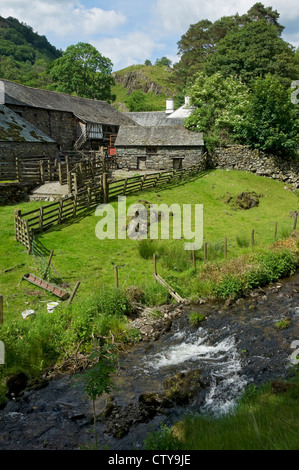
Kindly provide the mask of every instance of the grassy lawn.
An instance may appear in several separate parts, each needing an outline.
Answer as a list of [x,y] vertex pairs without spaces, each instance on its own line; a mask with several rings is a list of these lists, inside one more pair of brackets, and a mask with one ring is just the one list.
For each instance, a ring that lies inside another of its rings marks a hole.
[[[293,222],[289,212],[298,209],[298,197],[292,192],[286,189],[283,183],[249,173],[216,170],[209,173],[202,177],[174,188],[145,192],[127,197],[127,206],[141,200],[146,200],[158,204],[203,204],[204,218],[204,241],[208,243],[208,259],[223,259],[222,248],[224,237],[228,237],[228,259],[233,258],[247,252],[251,251],[251,247],[241,247],[235,237],[240,236],[249,242],[252,230],[255,229],[255,250],[272,243],[274,238],[274,224],[278,222],[278,239],[291,231]],[[49,250],[54,250],[53,265],[62,278],[70,284],[71,288],[80,280],[81,284],[74,301],[75,303],[104,287],[114,285],[114,265],[119,266],[119,279],[120,287],[139,286],[148,290],[149,302],[156,303],[166,302],[166,294],[154,281],[152,276],[153,268],[152,258],[145,259],[140,256],[138,249],[138,242],[128,238],[124,240],[99,240],[95,234],[95,227],[100,218],[93,213],[72,224],[58,226],[39,236],[40,242]],[[37,309],[45,309],[45,301],[55,299],[55,297],[21,279],[24,274],[30,272],[39,275],[38,265],[33,256],[28,256],[23,246],[14,240],[14,227],[13,220],[14,206],[0,207],[1,223],[1,287],[0,291],[4,298],[5,318],[19,317],[21,312],[29,308]],[[186,253],[183,248],[184,240],[158,240],[156,245],[158,252],[162,248],[169,252],[158,258],[158,272],[185,296],[196,294],[196,283],[197,275],[193,269],[190,253],[186,264]],[[226,202],[229,195],[234,196],[247,191],[254,191],[261,196],[259,206],[246,210],[237,209]],[[41,203],[23,203],[16,206],[24,212],[39,207]],[[197,273],[203,268],[202,249],[197,255]],[[117,213],[117,200],[112,203]],[[181,256],[185,264],[180,268]],[[175,258],[179,262],[170,264]]]

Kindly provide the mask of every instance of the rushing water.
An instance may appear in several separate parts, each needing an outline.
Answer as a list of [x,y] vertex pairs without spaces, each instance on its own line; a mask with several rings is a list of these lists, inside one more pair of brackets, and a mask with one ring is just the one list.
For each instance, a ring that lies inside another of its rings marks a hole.
[[192,369],[208,369],[210,377],[210,387],[209,391],[206,395],[204,404],[201,407],[201,412],[209,412],[215,414],[227,413],[234,405],[235,399],[247,383],[246,377],[243,377],[241,372],[242,366],[240,358],[236,346],[235,338],[231,335],[215,344],[210,344],[208,332],[203,328],[199,328],[194,331],[186,330],[178,331],[166,339],[165,344],[159,352],[146,356],[143,362],[143,372],[148,375],[161,374],[162,371],[166,372],[175,369],[183,372]]
[[[231,411],[241,393],[250,382],[257,384],[273,379],[286,377],[291,371],[290,357],[294,351],[292,344],[299,342],[299,271],[293,277],[262,290],[258,289],[247,298],[226,306],[222,303],[209,303],[181,308],[181,316],[173,320],[171,328],[155,341],[143,342],[121,355],[119,372],[115,378],[116,388],[113,392],[114,397],[110,412],[98,422],[99,441],[111,449],[125,449],[142,448],[143,441],[150,429],[158,429],[161,423],[171,424],[178,421],[187,412],[219,415]],[[73,388],[73,378],[62,377],[51,381],[45,389],[27,392],[20,399],[9,403],[5,409],[0,411],[0,449],[41,449],[45,447],[51,449],[75,449],[92,438],[86,433],[90,426],[91,407],[81,386]],[[179,373],[193,370],[200,371],[202,386],[197,394],[186,404],[176,404],[166,409],[157,408],[145,410],[139,398],[148,393],[163,395],[165,379],[175,377]],[[198,327],[190,326],[187,315],[195,310],[208,318]],[[275,328],[275,323],[286,318],[291,319],[291,325],[282,331]],[[97,403],[99,414],[106,408],[106,398],[102,397]]]

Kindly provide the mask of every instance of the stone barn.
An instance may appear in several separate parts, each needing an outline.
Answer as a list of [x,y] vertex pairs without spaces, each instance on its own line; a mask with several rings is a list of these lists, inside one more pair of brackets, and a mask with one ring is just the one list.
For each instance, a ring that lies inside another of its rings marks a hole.
[[84,98],[46,90],[32,88],[9,81],[3,79],[0,83],[0,104],[6,106],[55,141],[60,150],[85,149],[93,149],[98,150],[101,146],[108,147],[113,146],[120,126],[125,125],[137,125],[130,117],[120,112],[105,101]]
[[17,156],[20,160],[33,156],[46,156],[49,158],[55,158],[57,154],[57,145],[55,141],[5,106],[0,105],[0,173],[2,167],[11,163],[15,164],[16,158]]
[[203,156],[204,152],[204,147],[203,134],[189,131],[182,126],[170,125],[164,126],[122,126],[119,131],[115,144],[116,152],[116,156],[118,168],[125,168],[133,170],[168,170],[186,168],[198,163],[202,162],[204,170],[205,164]]

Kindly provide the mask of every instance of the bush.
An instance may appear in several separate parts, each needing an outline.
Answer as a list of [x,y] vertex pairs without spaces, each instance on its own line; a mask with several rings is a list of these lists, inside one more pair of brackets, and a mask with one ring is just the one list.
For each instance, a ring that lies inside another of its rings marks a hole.
[[225,298],[237,298],[242,296],[244,289],[244,282],[239,276],[236,275],[226,274],[218,284],[213,287],[213,293],[216,297]]
[[189,321],[192,326],[193,326],[197,325],[205,320],[207,320],[206,319],[205,315],[198,313],[194,312],[190,314],[189,315]]
[[141,257],[145,259],[149,259],[153,257],[153,255],[157,252],[157,248],[156,244],[153,240],[149,239],[144,239],[138,242],[138,250]]
[[181,446],[179,441],[173,434],[172,429],[163,424],[160,426],[160,430],[153,432],[149,432],[145,440],[143,450],[180,450]]

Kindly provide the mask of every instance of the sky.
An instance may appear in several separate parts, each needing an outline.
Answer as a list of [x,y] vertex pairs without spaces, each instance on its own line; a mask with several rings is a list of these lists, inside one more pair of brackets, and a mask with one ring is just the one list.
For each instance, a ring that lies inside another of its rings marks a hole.
[[[0,16],[5,18],[11,16],[32,27],[35,32],[46,36],[50,43],[59,49],[65,50],[68,46],[82,42],[91,43],[103,56],[111,58],[114,71],[120,70],[130,65],[137,64],[143,64],[147,58],[154,64],[156,59],[166,56],[174,63],[179,60],[177,43],[190,26],[203,19],[207,19],[213,22],[223,16],[246,13],[257,1],[245,0],[163,0],[85,0],[0,0]],[[295,47],[299,47],[299,7],[298,0],[260,0],[264,6],[270,6],[280,14],[279,23],[286,27],[281,37]]]

